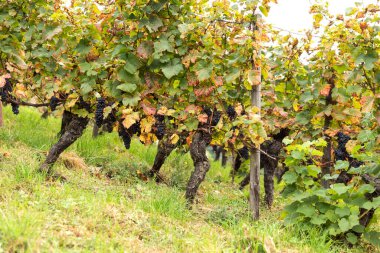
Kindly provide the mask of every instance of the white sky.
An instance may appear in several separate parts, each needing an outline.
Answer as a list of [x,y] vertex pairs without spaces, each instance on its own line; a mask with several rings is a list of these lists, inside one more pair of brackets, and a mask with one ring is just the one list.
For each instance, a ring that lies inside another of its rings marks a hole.
[[[278,4],[272,5],[271,9],[267,18],[266,17],[266,21],[276,27],[280,28],[294,32],[297,32],[302,29],[307,29],[312,28],[312,18],[309,12],[309,7],[316,1],[312,0],[278,0]],[[356,2],[364,3],[365,5],[371,3],[376,3],[378,0],[328,0],[329,4],[329,9],[332,14],[344,14],[346,9],[350,7],[354,7]]]

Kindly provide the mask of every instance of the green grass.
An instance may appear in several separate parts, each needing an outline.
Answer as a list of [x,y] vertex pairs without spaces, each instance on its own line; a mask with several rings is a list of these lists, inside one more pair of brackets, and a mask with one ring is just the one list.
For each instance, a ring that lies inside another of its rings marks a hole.
[[126,151],[116,134],[106,134],[93,139],[90,128],[69,150],[68,156],[75,154],[85,160],[86,168],[66,168],[61,158],[53,168],[68,177],[67,183],[49,182],[36,171],[56,137],[61,121],[56,118],[41,119],[37,110],[22,108],[19,116],[12,115],[9,107],[4,110],[5,126],[0,129],[0,252],[264,252],[262,248],[275,246],[279,252],[363,252],[375,250],[363,242],[358,246],[350,248],[338,242],[334,242],[322,231],[315,229],[305,229],[300,226],[284,227],[281,218],[281,199],[277,197],[273,210],[261,209],[261,220],[257,222],[252,221],[249,214],[246,191],[239,191],[237,186],[232,184],[229,176],[230,168],[223,168],[216,162],[212,162],[211,169],[200,189],[196,204],[191,210],[187,209],[184,194],[184,187],[193,167],[189,154],[172,153],[161,171],[167,183],[158,185],[151,181],[147,182],[139,179],[138,174],[149,169],[153,162],[155,153],[155,146],[146,147],[134,139],[130,150]]

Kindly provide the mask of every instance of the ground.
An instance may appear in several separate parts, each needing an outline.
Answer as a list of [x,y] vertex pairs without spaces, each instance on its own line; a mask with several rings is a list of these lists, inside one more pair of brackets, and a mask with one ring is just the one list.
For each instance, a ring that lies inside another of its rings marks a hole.
[[282,199],[277,195],[273,210],[262,208],[260,222],[251,221],[247,203],[248,192],[239,190],[237,184],[232,184],[229,175],[230,167],[222,168],[218,162],[213,162],[210,171],[200,189],[196,203],[191,210],[187,209],[184,194],[186,183],[193,167],[189,154],[173,153],[161,171],[166,183],[157,184],[152,181],[144,180],[143,173],[147,171],[153,163],[156,146],[146,147],[134,140],[130,150],[125,150],[116,133],[105,134],[93,139],[90,126],[84,136],[63,155],[54,168],[68,178],[66,183],[47,181],[44,175],[39,174],[37,170],[52,143],[56,140],[60,125],[59,117],[51,116],[47,119],[42,119],[38,111],[21,107],[19,116],[12,115],[10,108],[6,106],[4,114],[5,126],[0,129],[0,252],[265,252],[264,248],[269,252],[372,252],[376,251],[364,242],[352,248],[328,238],[326,234],[318,229],[307,229],[300,226],[285,227],[281,218]]

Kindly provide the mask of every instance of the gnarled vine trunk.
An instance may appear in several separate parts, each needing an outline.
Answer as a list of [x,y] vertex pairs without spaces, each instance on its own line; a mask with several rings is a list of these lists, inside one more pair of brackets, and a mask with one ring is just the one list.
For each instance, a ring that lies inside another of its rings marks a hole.
[[48,154],[44,163],[40,167],[40,171],[49,175],[52,175],[52,167],[57,160],[60,154],[65,150],[72,144],[81,136],[89,121],[89,118],[84,118],[66,111],[63,113],[62,124],[60,135],[61,135],[57,143],[53,145]]
[[152,177],[156,176],[157,181],[159,181],[159,179],[158,174],[162,166],[167,158],[175,148],[177,146],[176,145],[171,143],[169,139],[170,138],[164,138],[158,142],[157,153],[155,157],[154,163],[151,169],[148,173],[148,177]]
[[[274,196],[274,177],[276,169],[278,165],[279,160],[279,156],[282,149],[283,148],[282,141],[289,133],[289,129],[283,128],[278,134],[274,135],[272,140],[268,140],[264,142],[261,146],[263,153],[260,158],[260,164],[264,171],[264,177],[265,199],[266,203],[268,207],[272,207]],[[251,182],[249,173],[240,183],[240,189],[242,189]]]
[[190,152],[195,168],[188,182],[186,190],[186,195],[185,193],[186,198],[190,204],[193,203],[198,189],[200,185],[203,181],[210,167],[210,164],[206,154],[206,146],[210,143],[211,139],[211,134],[203,131],[198,131],[194,134],[190,148]]
[[62,136],[66,129],[66,128],[70,122],[71,122],[73,118],[73,114],[70,112],[65,110],[62,115],[61,127],[60,131],[58,135],[60,137]]

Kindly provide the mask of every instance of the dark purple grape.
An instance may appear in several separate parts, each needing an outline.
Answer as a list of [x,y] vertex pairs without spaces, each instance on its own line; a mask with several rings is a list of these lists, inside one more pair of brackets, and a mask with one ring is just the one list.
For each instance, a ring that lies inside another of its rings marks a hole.
[[124,145],[126,149],[129,149],[130,147],[131,141],[131,137],[127,131],[126,130],[124,126],[120,123],[119,125],[118,132],[119,136],[122,138],[123,142]]
[[59,99],[54,96],[52,96],[50,100],[50,104],[49,104],[51,111],[55,111],[58,105]]
[[19,113],[19,105],[15,103],[11,103],[12,108],[12,112],[16,115],[20,114]]
[[235,119],[237,115],[237,114],[233,106],[229,105],[226,111],[227,113],[227,115],[231,121]]
[[98,97],[96,106],[95,117],[96,125],[100,128],[103,122],[104,109],[106,105],[105,100],[104,98],[99,98]]

